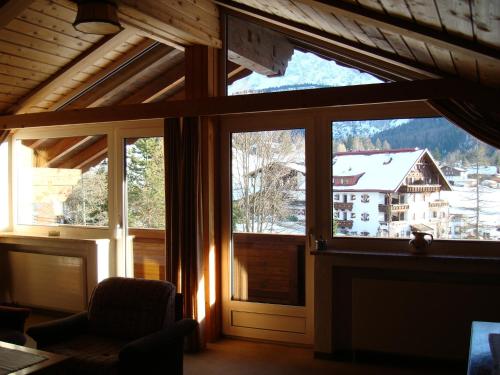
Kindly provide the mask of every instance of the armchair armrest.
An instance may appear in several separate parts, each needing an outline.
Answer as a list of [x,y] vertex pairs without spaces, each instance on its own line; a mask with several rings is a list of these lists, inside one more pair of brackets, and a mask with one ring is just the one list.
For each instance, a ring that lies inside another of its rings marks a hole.
[[156,354],[160,351],[169,350],[172,346],[179,345],[182,347],[182,341],[184,337],[192,332],[198,324],[198,322],[192,319],[185,319],[178,321],[168,328],[156,332],[133,341],[124,346],[120,352],[120,360],[128,361],[129,360],[141,359],[145,356]]
[[28,329],[26,333],[34,339],[37,343],[38,347],[41,347],[64,340],[84,332],[87,328],[88,319],[87,312],[85,311],[80,313],[75,314],[68,317],[33,326]]
[[0,326],[6,328],[15,330],[23,332],[24,328],[25,321],[30,314],[30,310],[26,308],[19,308],[7,306],[0,306]]

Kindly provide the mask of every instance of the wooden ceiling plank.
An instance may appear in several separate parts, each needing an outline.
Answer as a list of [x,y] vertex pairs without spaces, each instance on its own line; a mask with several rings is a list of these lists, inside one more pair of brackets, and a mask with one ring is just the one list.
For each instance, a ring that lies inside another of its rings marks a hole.
[[452,1],[446,0],[436,0],[436,4],[445,30],[452,34],[455,34],[462,38],[473,39],[473,34],[472,19],[469,2],[468,0],[456,0]]
[[10,104],[14,103],[18,100],[18,96],[16,95],[9,94],[3,93],[0,92],[0,101],[4,103],[8,103]]
[[391,53],[395,53],[396,51],[392,48],[391,44],[387,41],[383,34],[376,28],[372,26],[364,24],[365,23],[359,23],[359,24],[361,28],[370,39],[374,42],[377,47],[381,49]]
[[323,12],[316,10],[314,11],[316,11],[322,15],[322,16],[326,21],[326,22],[330,23],[340,36],[348,40],[353,41],[357,41],[357,39],[350,30],[348,30],[336,16],[332,14],[327,12]]
[[399,17],[408,20],[412,20],[412,16],[408,7],[405,1],[397,0],[380,0],[385,12],[390,15]]
[[383,33],[385,37],[397,54],[403,57],[413,60],[415,59],[413,55],[403,39],[402,39],[401,35],[389,32],[384,31]]
[[217,17],[219,16],[219,11],[217,7],[212,1],[208,0],[187,0],[187,1],[196,6],[201,8],[201,9],[207,13]]
[[74,100],[84,92],[88,90],[113,72],[113,71],[135,58],[153,45],[156,42],[149,40],[145,40],[140,45],[136,46],[123,55],[120,60],[115,61],[108,65],[105,69],[101,69],[93,75],[91,79],[83,85],[80,85],[75,91],[66,93],[61,99],[54,103],[54,105],[50,107],[50,110],[58,110]]
[[4,64],[9,66],[18,67],[22,67],[26,69],[45,74],[54,74],[58,69],[58,67],[41,63],[24,58],[7,54],[2,52],[0,55],[0,64]]
[[103,38],[100,35],[86,34],[79,32],[73,27],[72,23],[66,22],[31,9],[27,9],[17,18],[34,25],[42,26],[47,29],[55,31],[75,38],[80,39],[93,44],[97,42]]
[[48,95],[55,91],[59,87],[69,80],[86,66],[92,64],[97,58],[111,50],[116,46],[129,38],[132,33],[125,29],[109,39],[105,42],[101,43],[92,50],[86,53],[78,59],[74,61],[62,72],[48,82],[46,84],[31,95],[23,100],[14,112],[17,114],[24,113],[30,107],[36,105],[38,101],[42,101]]
[[80,137],[73,137],[63,138],[57,141],[56,143],[46,150],[46,156],[45,154],[46,163],[46,167],[52,168],[53,167],[57,167],[65,158],[87,142],[91,141],[95,137],[91,136],[84,136]]
[[35,81],[39,83],[49,77],[49,74],[47,74],[31,70],[25,69],[22,67],[16,67],[3,64],[0,64],[0,74],[8,75],[12,77],[27,79]]
[[[338,0],[301,0],[311,5],[350,19],[368,24],[381,29],[407,36],[426,43],[434,44],[435,46],[464,54],[474,58],[481,58],[490,61],[499,62],[500,58],[500,51],[488,47],[468,40],[451,35],[445,34],[437,30],[396,17],[392,17]],[[500,21],[489,20],[492,25],[500,25]],[[488,34],[494,36],[498,39],[498,31]],[[499,8],[497,16],[500,18],[500,2],[497,2]],[[490,4],[490,1],[483,0],[485,4]],[[488,20],[492,16],[488,13]],[[475,19],[480,18],[479,14]],[[475,12],[478,14],[483,12]]]
[[467,55],[456,52],[452,52],[453,61],[455,66],[458,73],[461,78],[475,82],[479,82],[479,74],[477,70],[476,60]]
[[96,159],[102,156],[107,154],[107,137],[102,137],[91,145],[84,149],[76,155],[61,163],[60,163],[58,167],[61,168],[80,169],[87,164]]
[[310,6],[299,1],[294,1],[294,5],[302,10],[303,13],[306,14],[313,24],[316,24],[318,28],[326,32],[332,33],[338,36],[340,35],[338,31],[326,20],[322,16],[322,12],[318,13],[315,9]]
[[159,0],[160,3],[168,9],[172,9],[177,11],[193,23],[205,26],[210,30],[218,32],[214,35],[219,35],[219,16],[206,12],[201,8],[196,6],[192,3],[188,1],[184,0]]
[[6,26],[21,13],[31,4],[33,0],[10,0],[4,5],[0,9],[0,29]]
[[184,82],[184,75],[185,69],[184,62],[181,62],[162,74],[148,83],[138,91],[122,100],[119,104],[123,105],[139,103],[148,103],[154,101],[158,96],[163,95],[166,91],[171,90],[178,86],[182,85]]
[[358,0],[358,3],[363,6],[379,12],[384,12],[384,9],[382,5],[376,0]]
[[0,29],[0,39],[7,42],[12,41],[16,41],[16,43],[25,47],[39,51],[44,52],[44,51],[57,56],[72,59],[77,57],[81,53],[80,51],[57,44],[48,42],[6,29]]
[[219,38],[218,31],[207,30],[198,26],[193,26],[182,17],[171,12],[167,12],[160,7],[158,3],[148,3],[144,1],[128,0],[121,0],[119,7],[119,15],[124,14],[136,19],[147,24],[157,25],[158,29],[164,29],[171,34],[177,35],[184,40],[191,42],[207,45],[219,48],[221,47],[221,42]]
[[434,0],[405,0],[415,21],[424,25],[429,26],[433,28],[438,30],[442,30],[442,26],[440,17],[438,11],[434,2]]
[[36,0],[31,4],[30,8],[39,12],[61,20],[66,22],[73,23],[76,17],[77,10],[76,7],[73,9],[68,8],[60,5],[51,0]]
[[378,104],[426,101],[432,99],[450,99],[463,100],[473,103],[479,103],[486,108],[498,108],[500,97],[497,90],[462,80],[431,79],[402,82],[360,85],[318,89],[219,97],[171,102],[167,105],[161,102],[120,106],[120,111],[114,107],[88,108],[75,110],[48,112],[36,114],[12,115],[0,116],[0,130],[61,125],[118,122],[128,120],[139,120],[188,116],[210,116],[305,109],[313,110],[319,108],[340,108],[346,106],[362,106]]
[[161,45],[153,49],[152,49],[140,59],[119,71],[119,73],[114,75],[101,86],[93,90],[89,98],[85,98],[85,107],[95,107],[104,105],[104,103],[115,97],[118,97],[120,92],[124,90],[129,85],[131,81],[140,80],[143,75],[147,74],[147,70],[154,69],[159,66],[165,65],[170,60],[180,52],[176,50],[169,50],[169,47]]
[[11,85],[0,83],[0,93],[1,93],[18,96],[18,97],[25,94],[30,91],[29,89]]
[[428,45],[429,51],[433,58],[433,60],[438,68],[443,71],[451,75],[458,75],[453,62],[449,51],[444,49],[438,48],[432,45]]
[[120,15],[120,22],[128,29],[133,29],[142,33],[142,35],[160,42],[167,45],[173,45],[180,49],[183,44],[189,44],[191,42],[181,38],[174,33],[165,31],[162,23],[143,14],[139,19],[134,17],[140,17],[136,14],[133,16],[123,12]]
[[24,88],[31,89],[36,86],[39,82],[25,78],[20,78],[0,73],[0,83],[6,84],[18,87]]
[[348,30],[355,36],[358,41],[373,48],[377,47],[375,43],[370,39],[361,28],[355,21],[349,18],[338,15],[335,15],[346,28]]
[[428,66],[435,67],[434,61],[428,50],[427,45],[423,42],[410,37],[403,36],[403,38],[408,47],[410,48],[417,61]]
[[39,40],[53,43],[82,52],[91,47],[93,44],[84,40],[72,37],[56,31],[50,30],[40,26],[29,23],[19,19],[15,19],[8,25],[7,29],[33,37]]
[[479,61],[478,64],[480,82],[486,85],[492,85],[490,86],[500,87],[500,66],[494,64],[490,64]]
[[488,0],[477,0],[473,1],[471,0],[472,7],[474,32],[479,42],[497,47],[500,47],[500,1]]
[[237,15],[239,17],[247,19],[252,22],[259,23],[263,25],[302,40],[328,48],[353,60],[356,59],[367,65],[372,65],[380,69],[397,72],[403,74],[410,78],[437,78],[443,76],[429,67],[425,67],[416,62],[393,55],[380,50],[354,43],[344,38],[337,37],[305,25],[277,17],[244,5],[235,3],[229,0],[216,0],[216,3],[224,7],[228,13]]
[[47,53],[24,47],[19,45],[4,41],[0,40],[0,50],[4,53],[24,58],[27,58],[40,63],[44,63],[48,65],[52,65],[57,67],[61,67],[71,61],[71,59],[57,56]]

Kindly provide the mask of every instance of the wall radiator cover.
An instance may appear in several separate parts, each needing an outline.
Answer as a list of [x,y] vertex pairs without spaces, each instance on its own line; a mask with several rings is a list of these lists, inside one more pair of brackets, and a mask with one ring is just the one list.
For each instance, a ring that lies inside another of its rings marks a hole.
[[24,252],[8,251],[8,259],[10,272],[11,292],[11,298],[13,302],[21,305],[53,310],[72,312],[84,310],[86,306],[86,276],[84,260],[80,257],[73,257]]

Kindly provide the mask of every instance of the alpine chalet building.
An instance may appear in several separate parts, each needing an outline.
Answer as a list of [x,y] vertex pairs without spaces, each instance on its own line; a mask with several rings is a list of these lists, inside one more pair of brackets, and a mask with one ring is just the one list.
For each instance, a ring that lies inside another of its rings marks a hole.
[[332,180],[334,223],[334,230],[337,235],[392,237],[409,237],[413,230],[424,231],[432,234],[437,238],[447,238],[449,231],[449,209],[448,202],[440,198],[441,191],[448,191],[452,188],[427,149],[397,149],[395,150],[381,150],[342,152],[333,154]]

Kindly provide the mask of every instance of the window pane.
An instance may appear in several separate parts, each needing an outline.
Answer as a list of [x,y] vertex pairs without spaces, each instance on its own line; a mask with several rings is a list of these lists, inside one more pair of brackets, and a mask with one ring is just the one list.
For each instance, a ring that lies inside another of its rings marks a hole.
[[305,234],[305,226],[305,132],[302,128],[297,130],[271,131],[236,133],[232,135],[232,216],[233,232],[248,233],[272,233]]
[[297,50],[295,50],[283,76],[270,77],[254,72],[245,77],[238,80],[228,86],[228,95],[235,95],[253,94],[257,93],[288,91],[343,86],[349,86],[367,84],[381,83],[384,82],[370,74],[359,71],[355,69],[339,65],[333,61],[322,58],[312,53],[307,53]]
[[443,118],[425,118],[336,122],[332,123],[332,160],[333,236],[367,236],[374,237],[407,238],[415,231],[430,233],[436,238],[447,239],[500,239],[500,174],[500,151],[481,142]]
[[52,138],[25,140],[18,141],[16,157],[19,166],[17,186],[18,204],[18,224],[33,225],[59,225],[108,226],[108,173],[107,140],[106,136],[83,136],[81,137]]
[[165,249],[165,209],[164,154],[163,137],[149,137],[147,138],[132,138],[126,139],[126,184],[127,198],[128,236],[127,247],[130,247],[133,258],[133,277],[149,279],[164,279],[166,262]]

